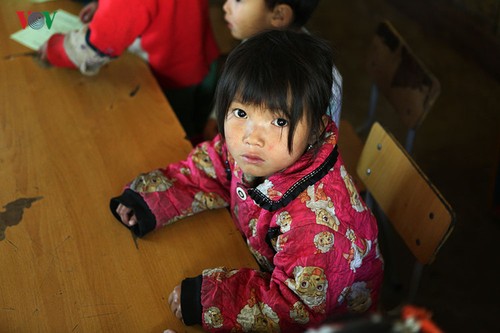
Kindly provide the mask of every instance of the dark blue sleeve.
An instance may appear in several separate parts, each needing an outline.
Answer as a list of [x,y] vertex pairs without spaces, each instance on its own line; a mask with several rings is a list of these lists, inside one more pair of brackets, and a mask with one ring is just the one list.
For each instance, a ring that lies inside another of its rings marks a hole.
[[138,222],[137,224],[131,227],[126,226],[138,237],[142,237],[151,231],[155,229],[156,223],[156,219],[144,200],[139,194],[127,188],[121,195],[110,200],[110,208],[112,213],[115,217],[121,224],[125,226],[121,221],[120,216],[116,213],[116,209],[120,203],[132,209],[137,218]]
[[201,293],[201,288],[203,279],[201,275],[193,278],[187,278],[182,281],[181,288],[181,305],[183,320],[186,325],[202,324],[202,316]]

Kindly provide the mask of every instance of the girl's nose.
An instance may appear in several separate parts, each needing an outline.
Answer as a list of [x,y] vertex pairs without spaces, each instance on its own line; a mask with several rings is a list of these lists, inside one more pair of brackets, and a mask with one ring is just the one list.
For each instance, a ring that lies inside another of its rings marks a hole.
[[261,147],[263,147],[265,142],[264,137],[265,139],[265,129],[261,126],[260,126],[253,124],[254,125],[250,125],[246,126],[243,139],[244,144],[249,145]]
[[228,13],[229,9],[229,1],[231,0],[226,0],[222,8],[224,9],[222,10],[226,13]]

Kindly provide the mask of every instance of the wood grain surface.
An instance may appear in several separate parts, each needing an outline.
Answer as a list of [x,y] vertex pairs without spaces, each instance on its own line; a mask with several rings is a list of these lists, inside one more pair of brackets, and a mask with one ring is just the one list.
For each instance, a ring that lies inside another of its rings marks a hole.
[[199,327],[187,328],[172,315],[167,304],[168,293],[185,277],[199,275],[203,269],[220,266],[257,268],[256,264],[225,210],[207,212],[181,221],[138,240],[111,215],[108,205],[110,198],[120,193],[123,185],[140,173],[185,158],[191,148],[180,125],[146,64],[128,53],[108,65],[96,76],[84,76],[74,70],[40,67],[31,56],[8,56],[30,51],[8,37],[20,28],[17,10],[52,11],[61,8],[77,15],[81,5],[71,1],[58,1],[34,4],[26,0],[3,0],[0,5],[0,173],[0,332],[161,332],[168,327],[183,333],[201,331]]

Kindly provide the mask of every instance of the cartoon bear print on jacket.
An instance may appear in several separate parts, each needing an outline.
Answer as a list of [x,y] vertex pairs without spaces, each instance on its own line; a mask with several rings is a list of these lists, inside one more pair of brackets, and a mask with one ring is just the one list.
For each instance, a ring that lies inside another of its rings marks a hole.
[[275,244],[273,244],[273,246],[276,252],[279,252],[283,250],[288,240],[288,236],[283,235],[279,235],[276,240]]
[[237,321],[241,326],[243,332],[280,332],[279,322],[279,318],[277,315],[269,305],[262,302],[257,302],[255,298],[255,291],[251,290],[251,296],[247,303],[237,316]]
[[203,171],[210,177],[215,179],[216,175],[214,167],[212,162],[204,145],[200,145],[202,146],[197,146],[194,150],[192,154],[192,160],[195,165],[198,169]]
[[338,231],[340,223],[338,219],[335,214],[335,209],[333,203],[329,197],[325,195],[323,188],[324,184],[320,183],[317,188],[315,193],[314,187],[316,186],[312,185],[307,188],[306,193],[301,194],[301,200],[306,200],[306,206],[313,211],[316,215],[316,223],[330,227],[333,231]]
[[325,253],[327,252],[333,247],[334,243],[334,235],[330,232],[324,231],[315,235],[314,239],[314,243],[319,252],[316,253]]
[[319,312],[324,312],[324,310],[326,299],[326,294],[328,287],[328,282],[325,274],[322,268],[311,266],[302,267],[300,266],[296,266],[293,273],[295,278],[295,280],[289,278],[285,281],[289,288],[295,292],[302,300],[302,301],[314,311]]
[[292,218],[288,211],[284,211],[280,213],[276,219],[276,223],[279,227],[280,225],[280,232],[283,233],[287,232],[291,229]]
[[208,327],[215,328],[219,328],[223,326],[223,317],[221,313],[219,308],[215,307],[211,306],[213,307],[210,307],[205,311],[203,315],[203,319],[205,323]]
[[187,176],[191,176],[191,171],[190,169],[185,167],[181,167],[179,170],[179,172],[183,175]]
[[325,135],[325,143],[329,144],[333,146],[335,146],[337,143],[337,139],[336,135],[332,132],[326,132]]
[[359,194],[352,180],[351,176],[347,173],[345,168],[344,165],[341,165],[340,170],[341,176],[343,179],[347,189],[350,197],[350,201],[352,208],[356,210],[357,212],[361,212],[365,210],[366,208],[361,202],[360,197],[359,199]]
[[239,271],[237,270],[228,270],[227,268],[223,267],[216,267],[218,268],[206,269],[202,272],[203,277],[208,277],[215,280],[219,282],[230,277],[234,275]]
[[[370,251],[372,247],[371,241],[362,239],[358,241],[356,235],[352,229],[347,229],[346,234],[347,239],[351,240],[351,247],[348,253],[344,253],[343,256],[348,261],[351,270],[355,272],[357,268],[361,267],[363,259]],[[357,244],[359,241],[360,245]]]
[[309,314],[303,303],[299,302],[296,302],[293,306],[292,310],[290,312],[290,317],[296,322],[300,324],[307,324],[309,321]]
[[254,238],[257,234],[257,225],[258,219],[256,218],[251,218],[249,222],[249,228],[251,231],[252,238],[253,236]]
[[222,197],[215,193],[208,193],[199,191],[195,195],[194,200],[192,204],[192,208],[193,214],[208,209],[213,209],[225,207],[226,203]]
[[347,300],[347,311],[354,313],[361,313],[367,311],[370,307],[372,303],[371,294],[371,290],[367,286],[367,282],[355,282],[352,286],[344,288],[340,295],[338,299],[338,303],[341,304]]
[[137,192],[142,193],[148,193],[165,191],[172,186],[175,179],[169,179],[159,170],[155,170],[148,173],[144,173],[135,178],[130,185],[130,189]]
[[256,189],[266,195],[269,199],[274,200],[279,200],[283,195],[282,193],[278,191],[274,188],[274,184],[269,180],[265,178],[264,182],[259,185],[258,185]]

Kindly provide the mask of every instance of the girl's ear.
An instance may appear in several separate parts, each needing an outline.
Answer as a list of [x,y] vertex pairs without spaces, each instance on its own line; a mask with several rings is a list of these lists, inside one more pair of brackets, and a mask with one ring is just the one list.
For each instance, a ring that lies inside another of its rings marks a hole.
[[293,21],[293,11],[291,7],[289,5],[285,4],[279,4],[275,6],[273,10],[271,19],[271,23],[274,28],[281,29],[285,29],[289,27],[292,23]]
[[324,134],[330,118],[326,115],[323,115],[321,120],[322,120],[321,128],[319,133],[320,133],[318,138],[316,139],[319,140],[324,137]]
[[329,118],[330,120],[329,116],[325,115],[323,115],[322,118],[322,124],[321,133],[323,133],[326,128],[328,124]]
[[329,118],[330,120],[329,116],[325,115],[323,115],[321,120],[321,124],[320,129],[316,134],[311,137],[311,141],[313,141],[308,143],[312,145],[316,144],[323,136],[324,134],[324,132],[328,124]]

